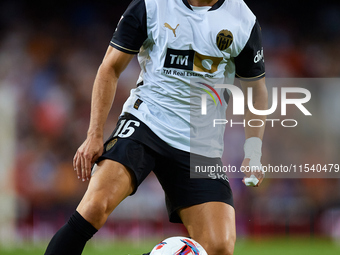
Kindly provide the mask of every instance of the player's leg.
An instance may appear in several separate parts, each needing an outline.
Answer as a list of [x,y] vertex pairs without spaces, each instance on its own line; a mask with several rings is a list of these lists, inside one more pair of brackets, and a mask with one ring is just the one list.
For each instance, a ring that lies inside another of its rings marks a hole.
[[221,202],[210,202],[196,205],[185,208],[179,210],[178,213],[183,223],[188,230],[189,236],[201,244],[205,249],[209,255],[233,255],[236,238],[235,215],[234,208],[228,204]]
[[134,188],[133,180],[130,172],[121,164],[111,160],[103,160],[96,166],[96,170],[91,179],[87,190],[75,213],[71,217],[68,223],[63,226],[54,236],[50,242],[45,253],[47,255],[76,255],[81,254],[86,243],[105,222],[108,216],[121,201],[133,192]]
[[169,149],[170,158],[157,163],[154,171],[160,182],[166,194],[166,203],[170,221],[184,224],[188,231],[190,237],[199,242],[207,251],[208,255],[229,255],[233,253],[236,236],[235,223],[235,214],[233,206],[233,198],[232,193],[227,176],[222,173],[218,175],[219,178],[213,179],[206,173],[196,173],[195,166],[222,166],[222,161],[218,158],[207,158],[199,155],[191,154],[175,149]]
[[83,198],[77,208],[77,211],[89,222],[97,229],[101,228],[107,220],[107,218],[120,202],[132,193],[134,189],[133,180],[130,171],[126,169],[126,167],[119,163],[111,160],[104,160],[99,162],[92,177],[87,190]]

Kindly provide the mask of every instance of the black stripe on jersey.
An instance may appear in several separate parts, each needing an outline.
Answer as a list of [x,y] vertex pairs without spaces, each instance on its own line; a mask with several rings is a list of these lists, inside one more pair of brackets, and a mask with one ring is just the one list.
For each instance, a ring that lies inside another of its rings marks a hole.
[[190,9],[192,10],[191,6],[190,5],[187,0],[182,0],[185,5]]
[[133,0],[128,7],[124,13],[120,21],[117,26],[117,28],[110,43],[111,46],[123,52],[130,54],[137,54],[140,48],[144,42],[147,38],[146,8],[144,0]]
[[265,67],[263,55],[263,51],[261,33],[261,29],[259,24],[257,20],[256,20],[250,36],[245,46],[239,55],[235,57],[236,77],[247,80],[251,79],[256,80],[261,78],[265,76]]
[[[226,0],[220,0],[214,4],[208,11],[210,11],[218,9],[225,1]],[[185,5],[190,9],[192,10],[191,6],[190,5],[187,0],[182,0]]]
[[224,0],[219,0],[219,1],[215,3],[212,7],[212,8],[209,9],[209,11],[212,11],[217,9],[226,1]]

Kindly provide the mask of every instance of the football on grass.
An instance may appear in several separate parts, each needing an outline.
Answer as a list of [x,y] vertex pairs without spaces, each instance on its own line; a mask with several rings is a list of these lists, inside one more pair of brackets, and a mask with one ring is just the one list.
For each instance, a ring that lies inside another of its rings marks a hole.
[[164,240],[155,246],[151,252],[150,255],[207,255],[207,254],[203,247],[197,242],[190,238],[176,236],[178,237],[171,237]]

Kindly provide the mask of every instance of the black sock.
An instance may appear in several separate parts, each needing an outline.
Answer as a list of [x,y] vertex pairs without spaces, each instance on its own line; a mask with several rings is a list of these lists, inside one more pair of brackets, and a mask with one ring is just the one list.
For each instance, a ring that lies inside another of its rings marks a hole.
[[49,244],[46,250],[45,255],[80,255],[84,249],[86,242],[98,231],[88,222],[76,211],[70,218],[68,222],[54,235]]

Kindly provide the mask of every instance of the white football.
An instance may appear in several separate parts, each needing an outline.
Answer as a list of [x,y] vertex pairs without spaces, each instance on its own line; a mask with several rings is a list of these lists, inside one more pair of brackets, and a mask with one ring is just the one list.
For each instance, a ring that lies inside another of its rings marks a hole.
[[206,251],[204,249],[199,243],[190,238],[177,236],[178,237],[171,237],[164,240],[155,246],[151,252],[150,255],[207,255]]

